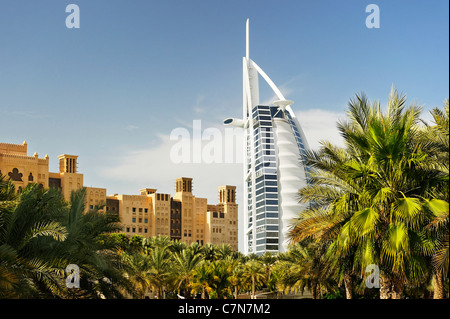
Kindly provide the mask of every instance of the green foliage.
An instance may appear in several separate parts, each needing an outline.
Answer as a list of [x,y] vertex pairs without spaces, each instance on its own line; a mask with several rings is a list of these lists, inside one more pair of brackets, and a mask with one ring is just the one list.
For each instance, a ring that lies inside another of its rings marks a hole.
[[[302,243],[310,239],[317,244],[326,246],[327,263],[332,266],[331,277],[345,286],[348,299],[356,288],[352,282],[365,278],[366,265],[375,264],[381,268],[382,283],[380,291],[380,298],[398,298],[408,290],[423,286],[433,277],[439,281],[447,280],[448,260],[448,99],[444,106],[444,111],[436,108],[431,112],[437,125],[431,126],[420,120],[421,109],[414,105],[406,106],[406,98],[392,88],[388,101],[386,111],[382,110],[379,102],[370,103],[365,94],[360,94],[349,101],[348,119],[337,124],[346,147],[334,146],[328,142],[322,142],[322,147],[317,151],[309,152],[304,160],[311,169],[310,184],[299,191],[300,201],[312,203],[294,222],[291,232],[291,241]],[[440,287],[435,294],[443,294]]]

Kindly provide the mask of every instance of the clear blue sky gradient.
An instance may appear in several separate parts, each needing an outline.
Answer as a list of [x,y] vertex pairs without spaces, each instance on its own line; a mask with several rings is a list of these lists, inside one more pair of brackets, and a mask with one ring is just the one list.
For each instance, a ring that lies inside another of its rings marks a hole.
[[[18,143],[27,140],[30,153],[38,152],[41,158],[48,152],[51,159],[50,170],[57,170],[57,155],[64,153],[79,155],[80,170],[85,174],[85,184],[108,188],[109,192],[126,193],[144,186],[155,187],[159,185],[132,185],[110,180],[98,173],[102,167],[112,165],[121,153],[158,144],[157,133],[168,134],[183,121],[190,123],[197,118],[219,123],[227,116],[240,116],[242,107],[242,57],[245,53],[245,20],[250,17],[250,56],[265,70],[275,83],[290,93],[286,97],[295,101],[295,109],[318,109],[343,112],[349,99],[362,90],[371,98],[386,101],[391,85],[408,94],[408,101],[423,105],[425,110],[441,105],[449,95],[449,3],[445,0],[422,1],[384,0],[301,1],[197,0],[131,1],[105,0],[38,1],[0,0],[0,142]],[[80,5],[81,29],[67,29],[65,6],[71,3]],[[366,29],[366,5],[376,3],[380,9],[380,29]],[[195,113],[196,106],[202,109],[202,113]]]

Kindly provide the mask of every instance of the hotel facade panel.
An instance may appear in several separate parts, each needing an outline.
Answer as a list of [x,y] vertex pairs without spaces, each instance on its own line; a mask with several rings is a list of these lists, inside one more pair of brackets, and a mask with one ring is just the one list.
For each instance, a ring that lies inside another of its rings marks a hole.
[[[218,244],[230,244],[234,250],[238,249],[237,223],[238,213],[238,206],[236,202],[236,186],[219,186],[219,203],[215,205],[208,205],[206,198],[200,198],[193,195],[192,191],[193,179],[186,177],[176,179],[176,192],[173,196],[165,193],[158,193],[156,188],[142,188],[139,194],[133,195],[119,194],[107,195],[107,188],[86,187],[86,193],[85,212],[96,209],[118,214],[123,228],[122,232],[128,236],[139,235],[146,237],[162,235],[190,244],[196,242],[203,245],[207,243]],[[18,192],[31,183],[41,184],[45,188],[53,187],[60,190],[65,200],[70,201],[71,192],[83,187],[83,174],[79,173],[77,167],[78,156],[65,154],[59,156],[59,172],[49,172],[49,157],[40,158],[36,152],[33,156],[27,156],[27,142],[16,144],[0,143],[0,173],[13,181]]]

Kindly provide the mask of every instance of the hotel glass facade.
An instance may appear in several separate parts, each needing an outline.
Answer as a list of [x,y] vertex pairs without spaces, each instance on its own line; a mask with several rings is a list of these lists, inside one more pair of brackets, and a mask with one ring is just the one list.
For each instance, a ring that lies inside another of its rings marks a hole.
[[299,154],[298,159],[299,163],[306,150],[303,140],[304,139],[296,121],[287,110],[283,111],[276,106],[258,105],[252,109],[252,126],[247,128],[246,137],[247,141],[246,145],[247,159],[246,175],[252,177],[252,165],[254,165],[254,178],[248,178],[246,182],[247,192],[247,226],[249,230],[246,236],[248,253],[254,253],[261,254],[267,251],[275,253],[282,250],[280,246],[282,237],[280,226],[280,178],[277,168],[279,164],[277,160],[279,149],[275,146],[278,141],[276,131],[281,121],[288,125],[292,135],[295,137],[296,147],[295,153]]

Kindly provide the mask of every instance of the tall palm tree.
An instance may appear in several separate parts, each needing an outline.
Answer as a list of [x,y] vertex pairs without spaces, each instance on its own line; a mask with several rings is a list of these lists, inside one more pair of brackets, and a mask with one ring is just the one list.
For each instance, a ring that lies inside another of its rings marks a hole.
[[290,232],[291,243],[297,243],[307,240],[313,240],[318,243],[328,243],[326,255],[334,271],[334,275],[340,284],[344,282],[347,299],[352,299],[354,275],[356,270],[354,262],[355,256],[355,249],[348,242],[349,221],[353,213],[360,209],[361,199],[364,195],[364,185],[348,173],[348,163],[352,163],[352,155],[344,148],[335,146],[323,140],[321,150],[307,152],[304,162],[310,169],[310,177],[308,185],[299,191],[300,202],[310,203],[306,210],[302,211],[298,218],[294,219]]
[[[317,169],[317,173],[312,178],[312,184],[300,192],[302,196],[314,199],[311,209],[299,219],[297,231],[292,233],[293,238],[303,230],[321,240],[325,238],[331,240],[330,248],[346,259],[353,270],[358,269],[362,277],[368,264],[380,265],[381,273],[380,298],[401,297],[406,284],[418,285],[424,281],[427,276],[426,259],[423,252],[427,244],[423,228],[431,221],[433,214],[426,207],[429,200],[434,198],[433,193],[437,186],[445,184],[441,171],[424,164],[430,153],[418,137],[420,108],[413,106],[406,107],[406,98],[393,89],[390,94],[386,113],[382,112],[379,102],[375,102],[371,105],[364,94],[358,95],[349,102],[348,120],[337,124],[346,145],[343,151],[325,144],[322,151],[309,157]],[[321,155],[326,155],[324,159],[317,159]]]
[[149,259],[149,268],[148,272],[150,284],[156,289],[158,299],[164,298],[164,290],[169,281],[173,271],[172,266],[172,261],[171,254],[168,247],[159,247],[157,246],[147,252]]
[[364,94],[349,102],[349,121],[339,123],[338,127],[347,145],[354,153],[354,163],[350,171],[356,179],[360,179],[365,185],[366,195],[361,202],[363,207],[352,215],[349,225],[358,248],[357,252],[362,258],[362,270],[369,264],[379,264],[381,271],[380,298],[401,298],[405,284],[420,284],[425,276],[426,269],[424,256],[420,252],[424,243],[422,234],[424,226],[430,221],[431,215],[424,207],[423,196],[430,195],[429,191],[442,181],[440,172],[421,165],[428,156],[418,138],[420,108],[413,105],[406,108],[406,98],[393,89],[389,97],[386,113],[382,112],[380,105],[377,101],[371,107]]
[[257,260],[249,260],[244,266],[244,278],[251,282],[251,298],[255,300],[256,292],[256,288],[258,284],[262,282],[265,277],[265,271],[261,262]]
[[242,263],[238,260],[234,260],[234,261],[230,263],[231,269],[231,273],[229,279],[228,279],[230,283],[234,289],[234,296],[236,300],[238,298],[239,290],[239,289],[243,284],[243,279],[244,271],[245,271]]
[[174,272],[176,275],[176,279],[179,288],[184,286],[186,293],[186,297],[190,299],[191,283],[192,279],[194,275],[194,270],[199,264],[202,260],[201,249],[195,245],[193,246],[183,250],[179,253],[174,255]]
[[421,137],[421,141],[429,151],[430,157],[426,164],[427,165],[441,172],[445,181],[447,188],[444,184],[439,185],[432,190],[433,194],[436,199],[429,201],[427,206],[433,213],[434,218],[426,228],[430,235],[436,239],[435,243],[427,253],[432,256],[432,263],[434,287],[434,291],[433,298],[440,299],[444,298],[444,281],[448,280],[449,248],[449,233],[448,222],[449,210],[448,206],[449,198],[448,180],[449,172],[449,102],[448,98],[444,103],[443,109],[435,108],[430,111],[433,117],[434,126],[424,123],[426,127]]

